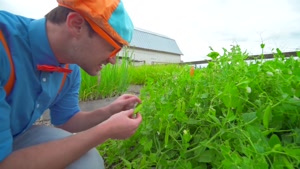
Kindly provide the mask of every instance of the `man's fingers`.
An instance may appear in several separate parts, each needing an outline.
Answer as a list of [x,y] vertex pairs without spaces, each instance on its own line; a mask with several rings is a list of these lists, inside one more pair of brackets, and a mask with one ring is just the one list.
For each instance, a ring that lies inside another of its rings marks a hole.
[[133,115],[134,111],[133,109],[130,109],[123,112],[127,115],[125,116],[131,117]]
[[134,114],[134,109],[130,109],[126,111],[123,112],[127,115],[126,116],[132,119],[134,119],[138,121],[139,124],[142,120],[142,117],[140,113],[138,113]]
[[131,98],[132,97],[136,97],[136,95],[130,94],[123,94],[121,97],[125,99]]
[[136,119],[142,121],[142,117],[140,113],[137,113],[136,115]]

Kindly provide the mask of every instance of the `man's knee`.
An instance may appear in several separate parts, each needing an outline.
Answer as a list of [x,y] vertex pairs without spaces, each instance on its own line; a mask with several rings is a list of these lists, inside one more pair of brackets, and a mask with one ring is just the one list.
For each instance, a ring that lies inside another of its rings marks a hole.
[[83,156],[78,160],[73,163],[69,166],[68,165],[67,169],[104,169],[104,161],[102,157],[100,155],[97,149],[95,148],[94,148],[89,151]]
[[[34,126],[29,130],[15,139],[14,142],[14,151],[23,148],[47,142],[64,138],[69,136],[73,134],[61,129],[45,126]],[[85,154],[79,159],[70,165],[67,169],[104,169],[104,162],[97,149],[93,148]]]

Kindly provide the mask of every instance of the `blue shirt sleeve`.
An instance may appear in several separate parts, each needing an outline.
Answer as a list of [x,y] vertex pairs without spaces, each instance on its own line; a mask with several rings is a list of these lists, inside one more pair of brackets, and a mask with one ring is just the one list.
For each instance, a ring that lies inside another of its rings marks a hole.
[[12,151],[12,145],[13,139],[10,128],[10,121],[11,123],[10,115],[10,111],[11,109],[9,105],[6,100],[6,93],[4,89],[5,84],[6,84],[9,77],[10,71],[10,66],[7,54],[1,42],[0,45],[0,69],[1,67],[0,76],[0,162],[9,155]]
[[50,109],[51,123],[56,126],[61,125],[65,123],[72,117],[77,113],[80,111],[79,104],[79,93],[81,77],[80,76],[80,70],[79,66],[75,65],[70,65],[70,69],[72,69],[72,73],[68,75],[63,88],[62,90],[59,94],[54,104],[54,105],[49,108]]

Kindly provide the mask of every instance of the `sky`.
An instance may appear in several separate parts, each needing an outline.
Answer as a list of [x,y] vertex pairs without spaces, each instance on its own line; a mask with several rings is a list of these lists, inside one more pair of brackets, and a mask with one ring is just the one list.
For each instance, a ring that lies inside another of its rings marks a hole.
[[[277,48],[284,52],[300,50],[300,0],[183,0],[123,0],[124,5],[133,22],[135,27],[166,36],[175,40],[183,54],[181,58],[184,61],[198,61],[206,59],[211,47],[217,52],[222,53],[222,48],[229,50],[232,45],[239,45],[243,51],[247,51],[250,54],[261,54],[260,44],[264,42],[265,46],[264,53],[271,53]],[[9,11],[24,16],[38,19],[42,17],[53,8],[57,6],[56,0],[1,0],[0,5],[0,9]]]

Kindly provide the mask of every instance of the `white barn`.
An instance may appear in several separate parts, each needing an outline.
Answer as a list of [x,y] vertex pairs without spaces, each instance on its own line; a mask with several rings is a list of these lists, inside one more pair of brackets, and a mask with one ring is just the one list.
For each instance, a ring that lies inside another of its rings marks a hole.
[[140,29],[135,28],[130,46],[129,48],[125,48],[120,51],[119,56],[120,57],[124,56],[125,50],[129,52],[128,53],[136,64],[136,65],[141,64],[151,64],[174,63],[180,63],[181,61],[181,55],[183,55],[177,44],[175,40],[160,34],[155,33]]

